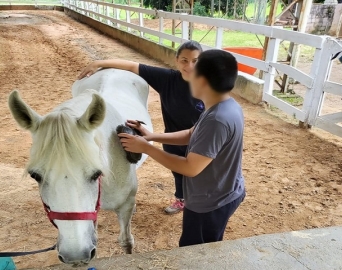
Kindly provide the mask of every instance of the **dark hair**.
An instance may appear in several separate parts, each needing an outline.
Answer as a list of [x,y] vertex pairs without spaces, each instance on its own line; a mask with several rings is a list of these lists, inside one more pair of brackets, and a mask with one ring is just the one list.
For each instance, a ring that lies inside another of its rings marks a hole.
[[182,51],[186,49],[192,51],[196,50],[200,51],[201,54],[203,50],[201,46],[197,41],[192,41],[192,40],[184,43],[179,46],[176,53],[176,57],[178,58]]
[[208,50],[200,54],[200,55],[195,66],[195,71],[197,76],[202,76],[206,79],[213,90],[220,93],[226,93],[230,91],[234,88],[235,82],[237,78],[238,70],[237,61],[233,55],[225,51],[221,50],[214,49],[212,50]]

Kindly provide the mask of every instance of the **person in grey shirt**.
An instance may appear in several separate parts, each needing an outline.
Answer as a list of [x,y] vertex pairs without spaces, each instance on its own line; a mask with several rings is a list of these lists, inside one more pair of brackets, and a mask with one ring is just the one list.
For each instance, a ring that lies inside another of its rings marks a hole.
[[[183,184],[185,206],[183,216],[182,234],[178,246],[185,246],[218,241],[222,241],[227,222],[244,199],[245,193],[244,180],[241,167],[243,147],[243,141],[244,119],[241,107],[229,94],[234,87],[237,76],[237,61],[230,53],[220,50],[210,50],[200,54],[190,81],[191,89],[193,97],[202,100],[205,106],[205,110],[201,115],[195,126],[188,130],[165,134],[155,134],[148,132],[138,121],[128,120],[127,125],[140,131],[143,137],[122,133],[117,135],[121,138],[122,145],[126,151],[138,153],[145,153],[167,168],[184,175]],[[179,145],[188,145],[186,157],[169,154],[149,144],[148,141]]]

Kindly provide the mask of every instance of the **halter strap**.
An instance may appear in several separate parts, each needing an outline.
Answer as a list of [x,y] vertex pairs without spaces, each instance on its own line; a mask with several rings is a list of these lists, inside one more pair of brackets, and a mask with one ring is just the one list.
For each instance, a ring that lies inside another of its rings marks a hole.
[[101,185],[102,175],[100,175],[98,179],[98,188],[99,188],[98,192],[98,196],[96,205],[95,210],[94,212],[59,212],[51,211],[50,207],[42,201],[46,213],[51,223],[58,229],[57,225],[55,224],[54,220],[91,220],[95,222],[97,221],[97,215],[101,205],[100,206],[101,196]]

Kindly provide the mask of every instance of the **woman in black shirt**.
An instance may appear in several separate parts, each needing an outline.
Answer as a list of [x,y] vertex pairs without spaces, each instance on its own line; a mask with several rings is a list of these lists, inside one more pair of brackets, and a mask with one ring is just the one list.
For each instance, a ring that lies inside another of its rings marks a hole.
[[[194,126],[204,108],[203,102],[192,97],[188,81],[195,64],[199,55],[202,51],[201,45],[195,41],[188,41],[179,47],[176,54],[176,62],[177,70],[149,66],[135,62],[124,60],[115,59],[94,61],[85,68],[79,76],[78,79],[85,77],[89,77],[101,68],[115,68],[130,71],[140,76],[154,89],[159,93],[161,102],[161,107],[165,128],[165,132],[174,132],[189,129]],[[172,171],[175,181],[175,199],[173,203],[164,209],[167,214],[174,214],[182,211],[184,207],[183,192],[183,188],[182,184],[183,176]],[[181,156],[186,156],[186,146],[163,145],[163,149],[169,153]]]

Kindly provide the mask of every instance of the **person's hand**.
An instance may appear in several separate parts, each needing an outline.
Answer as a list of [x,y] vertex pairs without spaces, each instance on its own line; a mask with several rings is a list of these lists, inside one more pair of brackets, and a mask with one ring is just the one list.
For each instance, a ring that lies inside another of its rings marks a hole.
[[82,78],[91,76],[92,75],[96,72],[97,72],[100,67],[101,66],[99,66],[97,61],[94,61],[84,68],[84,69],[80,74],[78,77],[78,80],[82,79]]
[[138,130],[145,139],[145,140],[150,141],[152,140],[152,133],[145,128],[139,121],[135,120],[127,120],[126,125],[130,127],[131,128]]
[[118,134],[120,141],[122,145],[125,150],[134,153],[145,153],[146,150],[149,145],[150,147],[150,145],[147,140],[140,136],[136,136],[125,133]]

